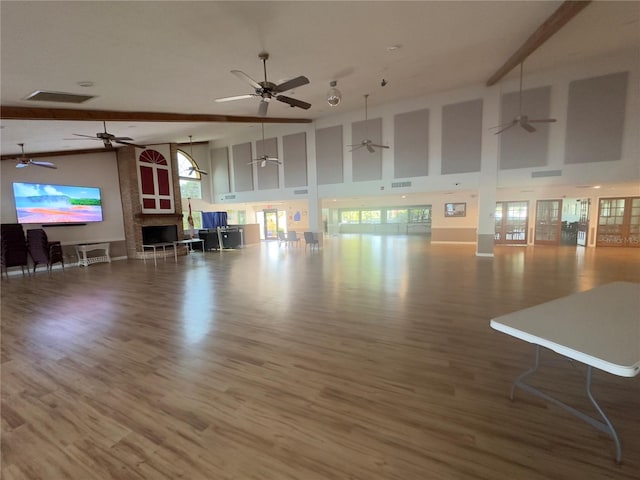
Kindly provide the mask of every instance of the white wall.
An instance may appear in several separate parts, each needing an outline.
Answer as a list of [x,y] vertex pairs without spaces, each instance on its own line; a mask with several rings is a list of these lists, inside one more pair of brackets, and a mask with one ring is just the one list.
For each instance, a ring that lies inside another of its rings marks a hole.
[[[46,227],[45,230],[50,239],[60,241],[64,244],[123,241],[125,237],[118,173],[115,152],[105,152],[96,154],[62,156],[39,159],[54,162],[58,168],[51,169],[34,166],[19,169],[15,168],[16,163],[9,160],[0,162],[1,179],[0,184],[0,217],[1,223],[16,223],[17,219],[12,186],[12,182],[41,183],[99,187],[101,190],[104,221],[80,226],[68,226]],[[25,224],[23,229],[42,228],[41,224]]]
[[[551,115],[559,121],[551,126],[548,148],[548,164],[543,167],[499,171],[497,180],[498,188],[563,186],[640,181],[640,150],[637,132],[640,128],[640,52],[636,49],[551,71],[525,74],[525,89],[551,85]],[[397,114],[425,108],[430,109],[429,156],[429,176],[410,178],[413,186],[393,191],[399,193],[410,193],[447,191],[455,186],[477,190],[483,177],[481,173],[440,175],[441,129],[441,112],[444,105],[480,98],[484,100],[484,109],[492,115],[485,115],[483,130],[501,123],[498,103],[502,93],[518,91],[519,81],[517,74],[511,74],[509,78],[492,87],[477,85],[392,104],[369,107],[369,118],[383,117],[383,143],[392,147],[383,151],[383,177],[381,181],[351,182],[351,154],[347,145],[352,143],[351,122],[363,120],[363,111],[341,112],[318,120],[311,124],[278,126],[269,124],[267,136],[277,135],[280,143],[283,135],[303,131],[307,132],[308,150],[309,196],[313,195],[316,188],[318,198],[372,196],[389,192],[393,179],[393,117]],[[622,155],[621,160],[575,165],[563,165],[569,83],[574,80],[597,76],[619,71],[630,71]],[[344,147],[344,184],[315,186],[315,129],[328,127],[342,124]],[[281,188],[268,191],[237,192],[234,199],[225,200],[224,195],[214,195],[215,204],[293,199],[292,189]],[[259,139],[259,134],[252,137],[239,135],[211,143],[217,148]],[[532,178],[531,173],[542,170],[562,170],[562,176]]]

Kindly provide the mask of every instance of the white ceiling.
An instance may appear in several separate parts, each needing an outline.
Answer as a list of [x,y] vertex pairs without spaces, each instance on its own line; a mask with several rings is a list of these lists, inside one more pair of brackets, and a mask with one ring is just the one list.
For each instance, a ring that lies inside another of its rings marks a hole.
[[[368,1],[222,2],[204,1],[50,2],[0,1],[1,31],[0,103],[4,106],[241,115],[256,116],[258,98],[215,104],[214,98],[253,92],[251,88],[229,72],[238,68],[259,81],[264,80],[258,53],[267,50],[271,56],[267,64],[269,79],[276,82],[303,74],[312,82],[286,94],[313,104],[307,111],[272,102],[268,116],[316,119],[340,111],[362,109],[364,93],[370,93],[369,106],[422,96],[430,93],[484,83],[562,2],[556,1],[470,1],[432,2]],[[528,59],[524,71],[538,71],[639,45],[639,2],[598,2],[592,3]],[[99,141],[67,141],[73,132],[92,135],[102,130],[101,122],[1,120],[1,154],[19,153],[18,143],[25,142],[27,153],[101,147]],[[130,136],[140,143],[187,142],[190,134],[194,141],[213,140],[248,129],[248,124],[107,122],[108,131],[118,136]],[[35,89],[97,95],[82,105],[24,101]],[[344,101],[333,109],[325,102],[330,80],[337,80]],[[86,89],[77,83],[90,80],[95,85]],[[392,45],[402,46],[392,52],[387,49]],[[383,78],[389,82],[385,87],[379,86]]]

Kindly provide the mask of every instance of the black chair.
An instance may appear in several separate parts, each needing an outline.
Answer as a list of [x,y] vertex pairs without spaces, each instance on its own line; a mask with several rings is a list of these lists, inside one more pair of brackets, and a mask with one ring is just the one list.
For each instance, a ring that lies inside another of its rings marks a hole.
[[64,260],[61,243],[59,241],[49,242],[46,233],[43,229],[32,229],[27,231],[27,240],[28,250],[34,264],[33,270],[35,274],[36,269],[39,264],[45,264],[51,273],[53,264],[57,263],[61,263],[64,271]]
[[[215,231],[205,230],[199,230],[198,235],[200,239],[204,240],[204,247],[203,247],[205,251],[210,250],[217,250],[220,248],[219,241],[218,232],[214,230]],[[199,244],[195,243],[194,246],[197,250],[199,248]]]
[[0,229],[1,270],[3,269],[8,280],[8,268],[20,266],[24,276],[24,266],[28,266],[28,250],[23,229],[21,224],[1,224]]
[[318,250],[319,248],[319,241],[315,234],[311,232],[304,232],[305,248],[305,252],[308,245],[309,247],[310,245],[310,249],[313,249],[314,245]]

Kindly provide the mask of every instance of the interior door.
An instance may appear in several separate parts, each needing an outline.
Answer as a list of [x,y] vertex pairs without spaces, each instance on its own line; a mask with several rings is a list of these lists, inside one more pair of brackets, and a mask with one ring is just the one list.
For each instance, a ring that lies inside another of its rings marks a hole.
[[277,239],[278,225],[278,213],[277,209],[263,209],[264,217],[264,236],[266,240],[272,240]]
[[541,245],[560,245],[561,235],[562,233],[561,228],[562,200],[538,200],[536,208],[536,222],[534,243]]
[[583,199],[580,203],[580,217],[578,222],[577,237],[577,245],[582,246],[587,246],[588,236],[589,223],[590,203],[590,199]]
[[527,245],[528,206],[528,202],[524,201],[516,202],[497,202],[495,214],[495,244],[523,245]]

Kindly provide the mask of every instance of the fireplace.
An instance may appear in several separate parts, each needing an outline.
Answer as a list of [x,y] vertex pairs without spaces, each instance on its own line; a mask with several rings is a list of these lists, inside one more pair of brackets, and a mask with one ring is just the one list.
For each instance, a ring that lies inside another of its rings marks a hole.
[[[138,178],[138,169],[136,161],[136,149],[133,145],[116,149],[123,213],[125,239],[127,248],[127,256],[132,259],[142,259],[160,255],[161,253],[148,250],[143,251],[142,244],[167,243],[182,239],[182,223],[183,219],[179,180],[177,168],[177,145],[169,144],[169,153],[165,152],[164,156],[171,159],[171,174],[174,196],[174,213],[143,213]],[[150,227],[152,228],[146,233],[142,233]]]
[[142,244],[147,245],[162,243],[171,243],[178,240],[178,231],[176,225],[161,225],[155,226],[142,226]]

